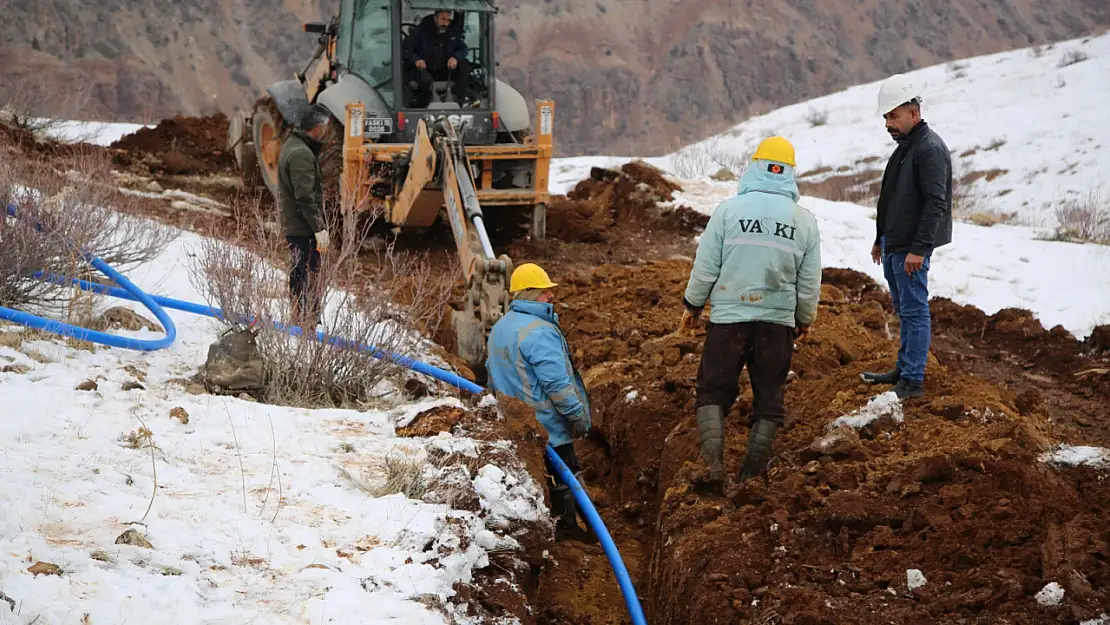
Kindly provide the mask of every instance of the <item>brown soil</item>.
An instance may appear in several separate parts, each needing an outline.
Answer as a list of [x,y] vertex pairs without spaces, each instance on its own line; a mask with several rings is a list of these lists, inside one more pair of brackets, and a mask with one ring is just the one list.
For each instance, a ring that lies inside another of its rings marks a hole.
[[[826,439],[831,421],[864,405],[879,389],[860,384],[859,372],[889,368],[896,355],[897,326],[885,288],[853,270],[826,269],[819,318],[797,350],[788,389],[788,422],[777,440],[767,483],[730,484],[723,494],[705,487],[693,411],[695,379],[705,331],[691,338],[675,334],[694,251],[693,237],[706,219],[686,209],[663,209],[675,188],[648,167],[638,164],[598,170],[550,208],[548,241],[511,243],[505,250],[517,263],[538,262],[559,282],[557,312],[592,398],[594,429],[578,446],[591,496],[620,549],[651,623],[1072,623],[1097,617],[1110,603],[1110,480],[1094,469],[1054,468],[1036,458],[1056,442],[1109,445],[1110,328],[1102,328],[1082,343],[1060,328],[1046,330],[1026,311],[1006,310],[992,315],[942,299],[932,301],[934,341],[925,398],[905,402],[903,423],[888,419]],[[513,614],[526,623],[629,624],[623,601],[600,546],[569,541],[528,545],[534,577],[519,576],[531,612],[516,592],[499,593],[496,566],[459,592],[476,599],[482,615]],[[729,475],[736,475],[745,450],[751,395],[745,375],[739,400],[728,416],[725,462]],[[542,474],[543,434],[518,415],[507,420],[530,473]],[[446,413],[426,416],[430,429],[506,427],[494,418],[474,421]],[[1067,589],[1061,607],[1041,608],[1033,597],[1049,581]],[[208,234],[227,234],[235,220],[208,217],[193,226]],[[920,569],[929,582],[922,588],[907,590],[906,569]],[[183,141],[172,149],[210,164],[223,156],[198,155]],[[450,241],[434,240],[434,254],[450,259]]]
[[644,227],[649,233],[656,229],[683,229],[704,228],[709,218],[687,207],[663,208],[660,203],[673,200],[673,192],[679,190],[678,185],[664,178],[658,170],[644,163],[636,161],[624,165],[618,170],[593,167],[589,178],[577,184],[566,198],[555,198],[548,214],[548,236],[568,242],[589,243],[606,242],[615,236],[619,238]]
[[[206,117],[179,116],[163,120],[153,128],[143,128],[116,141],[110,147],[134,155],[143,154],[156,157],[156,162],[151,165],[151,172],[175,175],[228,171],[233,165],[233,155],[226,150],[229,120],[222,112]],[[129,159],[123,158],[121,164],[127,165]]]

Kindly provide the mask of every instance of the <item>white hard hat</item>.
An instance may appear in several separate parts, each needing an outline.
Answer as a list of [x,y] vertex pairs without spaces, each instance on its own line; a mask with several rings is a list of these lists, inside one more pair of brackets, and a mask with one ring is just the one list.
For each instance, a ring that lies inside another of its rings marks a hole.
[[884,115],[901,105],[915,98],[919,99],[926,86],[924,81],[913,79],[903,74],[894,74],[881,84],[878,95],[877,115]]

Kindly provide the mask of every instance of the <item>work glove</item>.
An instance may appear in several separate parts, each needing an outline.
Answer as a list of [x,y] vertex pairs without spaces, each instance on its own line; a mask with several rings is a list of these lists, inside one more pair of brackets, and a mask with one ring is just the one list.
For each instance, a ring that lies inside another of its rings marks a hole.
[[684,304],[685,308],[679,326],[679,333],[683,334],[692,335],[697,328],[700,316],[704,307],[695,307],[690,304],[684,299]]
[[571,432],[572,438],[576,439],[585,437],[590,429],[590,426],[584,411],[581,411],[568,417],[567,420]]
[[330,243],[329,234],[326,228],[324,230],[315,233],[316,247],[318,252],[324,253],[328,250]]
[[795,340],[798,342],[802,341],[808,334],[809,329],[809,325],[802,325],[798,324],[795,329]]

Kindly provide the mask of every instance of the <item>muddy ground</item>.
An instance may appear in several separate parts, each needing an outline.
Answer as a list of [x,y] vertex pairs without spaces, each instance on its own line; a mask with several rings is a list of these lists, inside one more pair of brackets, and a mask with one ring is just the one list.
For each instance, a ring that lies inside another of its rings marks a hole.
[[[904,403],[902,422],[886,417],[861,430],[830,430],[831,422],[864,406],[880,390],[859,383],[860,371],[888,369],[896,354],[898,327],[884,288],[854,270],[826,269],[819,318],[796,351],[787,398],[789,412],[766,482],[730,483],[723,493],[705,487],[694,418],[694,383],[705,330],[691,338],[674,334],[695,249],[694,238],[707,219],[688,209],[663,207],[675,186],[647,167],[633,163],[618,171],[598,170],[550,208],[547,242],[500,245],[517,262],[540,262],[558,283],[559,319],[592,395],[594,430],[579,445],[589,489],[630,570],[651,624],[706,623],[815,624],[830,623],[1078,623],[1110,610],[1110,485],[1106,470],[1053,467],[1037,459],[1057,442],[1110,446],[1110,328],[1101,328],[1083,343],[1061,328],[1044,329],[1028,312],[1009,309],[992,315],[942,299],[933,300],[933,344],[925,397]],[[619,591],[600,546],[568,542],[545,546],[552,556],[538,573],[531,610],[507,609],[524,623],[629,624]],[[196,139],[175,137],[198,122],[168,121],[163,133],[123,138],[111,152],[120,166],[170,184],[187,175],[193,191],[204,191],[205,176],[232,179],[224,153],[209,140],[226,120],[211,118]],[[751,398],[745,375],[740,399],[727,418],[726,468],[734,478],[743,456]],[[183,227],[225,237],[236,217],[181,215],[152,199],[147,209]],[[1066,590],[1061,606],[1041,607],[1033,596],[1052,581]],[[429,256],[446,268],[451,258],[449,237],[433,237]],[[266,203],[269,198],[223,185],[222,197]],[[189,173],[171,172],[175,152],[191,158]],[[908,569],[920,570],[927,582],[911,591],[906,584]]]

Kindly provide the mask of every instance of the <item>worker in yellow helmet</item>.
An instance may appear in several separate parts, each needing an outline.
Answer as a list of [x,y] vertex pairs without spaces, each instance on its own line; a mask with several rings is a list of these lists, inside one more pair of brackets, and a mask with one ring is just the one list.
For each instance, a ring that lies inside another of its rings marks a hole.
[[[516,268],[510,277],[510,291],[513,296],[509,312],[494,324],[489,334],[486,366],[491,390],[517,398],[533,408],[537,419],[547,432],[551,446],[581,483],[581,468],[572,441],[587,435],[591,422],[589,401],[583,382],[572,362],[568,345],[560,328],[553,305],[555,284],[541,267],[528,262]],[[574,501],[570,490],[549,463],[548,470],[555,480],[549,486],[557,530],[561,536],[583,539],[593,539],[577,525]]]
[[687,331],[695,326],[707,302],[711,305],[710,325],[696,382],[696,418],[701,438],[701,452],[710,469],[710,482],[723,481],[724,418],[738,396],[739,378],[746,364],[753,392],[748,445],[739,478],[743,481],[763,473],[772,456],[772,444],[785,418],[784,387],[791,363],[795,338],[802,336],[817,316],[821,276],[820,235],[815,217],[797,203],[800,196],[794,177],[795,151],[789,140],[775,135],[761,142],[739,183],[739,194],[722,202],[714,211],[700,240],[684,297],[686,310],[680,326]]

